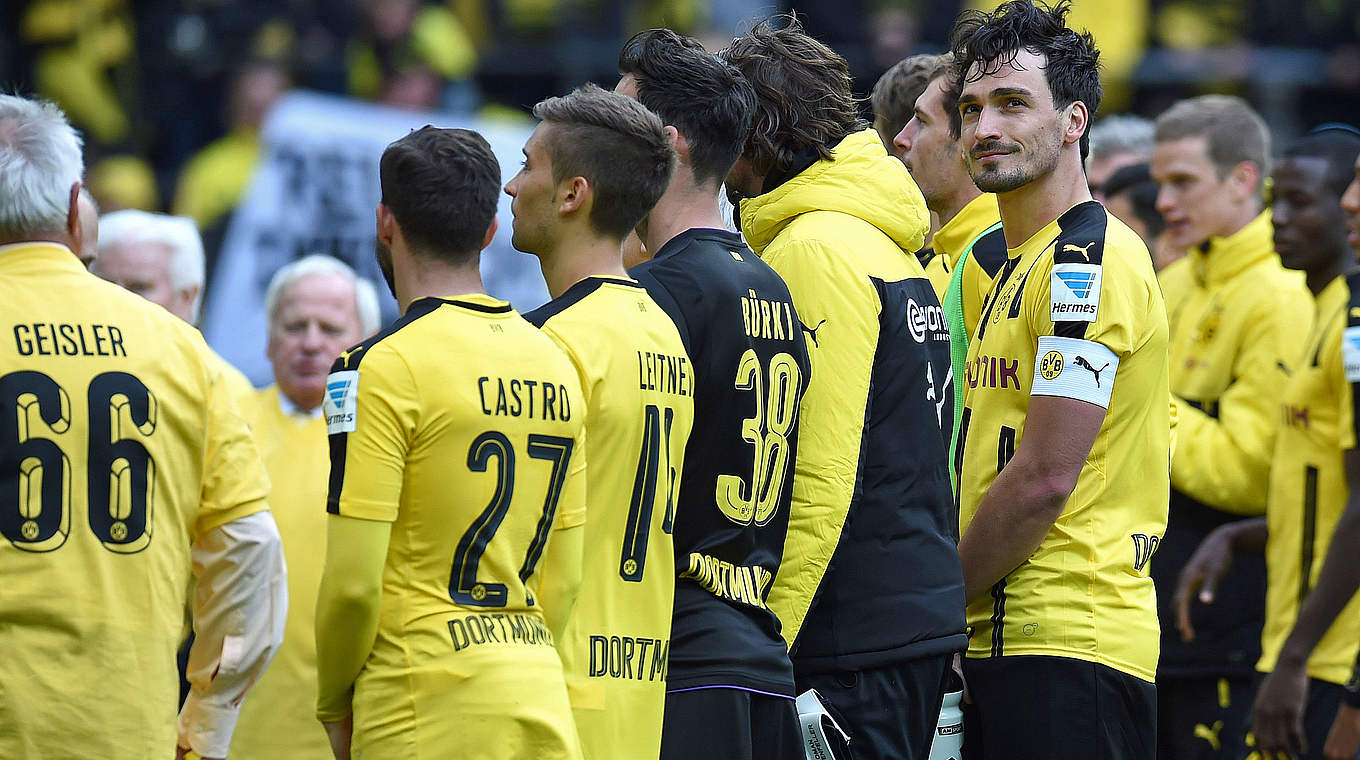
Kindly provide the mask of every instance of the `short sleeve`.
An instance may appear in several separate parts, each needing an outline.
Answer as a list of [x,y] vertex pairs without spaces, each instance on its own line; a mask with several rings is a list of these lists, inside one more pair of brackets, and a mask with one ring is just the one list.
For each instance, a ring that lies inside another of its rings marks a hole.
[[201,536],[216,528],[245,516],[267,510],[268,476],[258,449],[228,381],[224,376],[219,361],[206,361],[209,377],[202,486],[196,531]]
[[379,346],[369,350],[355,369],[341,369],[339,364],[328,377],[323,402],[329,438],[331,467],[327,504],[327,512],[350,517],[391,522],[397,518],[407,455],[416,429],[418,407],[414,381],[405,363],[398,354]]

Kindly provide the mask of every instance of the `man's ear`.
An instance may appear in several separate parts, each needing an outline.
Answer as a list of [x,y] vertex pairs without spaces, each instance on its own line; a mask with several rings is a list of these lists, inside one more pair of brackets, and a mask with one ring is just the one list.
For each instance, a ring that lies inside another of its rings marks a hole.
[[1240,161],[1228,174],[1229,191],[1233,200],[1240,203],[1257,194],[1260,184],[1261,173],[1258,165],[1251,161]]
[[1077,143],[1086,131],[1090,121],[1090,113],[1085,103],[1079,100],[1068,106],[1065,124],[1064,141],[1067,144]]
[[593,189],[585,178],[581,176],[575,176],[563,180],[558,186],[557,196],[561,199],[558,210],[559,215],[565,215],[589,208],[589,204],[593,197]]
[[668,125],[664,127],[672,147],[676,152],[679,158],[680,164],[689,165],[690,161],[690,149],[688,141],[674,126]]
[[497,218],[493,216],[490,226],[488,228],[481,245],[482,250],[486,249],[492,242],[498,229],[499,222]]
[[78,254],[83,248],[83,233],[79,213],[79,195],[82,185],[78,180],[71,186],[68,199],[68,211],[66,223],[66,233],[71,245],[71,249]]
[[380,201],[375,208],[377,239],[386,246],[391,247],[397,228],[395,217],[390,208]]

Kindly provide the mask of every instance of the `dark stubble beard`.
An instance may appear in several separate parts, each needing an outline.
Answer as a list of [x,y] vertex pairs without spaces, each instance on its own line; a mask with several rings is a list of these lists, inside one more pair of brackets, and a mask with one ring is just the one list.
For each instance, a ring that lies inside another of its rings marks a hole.
[[375,258],[383,275],[385,281],[392,296],[396,299],[391,249],[379,240],[375,240]]
[[[1005,193],[1019,189],[1054,171],[1058,164],[1061,145],[1061,139],[1055,139],[1041,147],[1042,152],[1035,151],[1024,164],[1004,169],[981,170],[971,158],[967,163],[969,172],[976,186],[985,193]],[[979,146],[973,149],[979,151],[994,149],[995,144]],[[1024,155],[1018,152],[1009,155]]]

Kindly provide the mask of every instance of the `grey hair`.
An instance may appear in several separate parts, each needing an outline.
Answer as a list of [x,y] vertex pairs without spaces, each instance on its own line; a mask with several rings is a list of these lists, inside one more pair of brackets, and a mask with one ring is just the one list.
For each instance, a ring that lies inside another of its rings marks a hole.
[[65,230],[71,204],[71,188],[83,175],[82,141],[59,107],[47,101],[26,99],[15,95],[0,94],[0,237],[23,240],[39,233],[50,233]]
[[1113,115],[1104,118],[1094,124],[1090,131],[1090,148],[1088,160],[1105,157],[1119,153],[1128,152],[1137,154],[1145,160],[1150,160],[1155,143],[1155,126],[1150,120],[1134,115]]
[[205,257],[202,241],[195,222],[189,218],[130,209],[112,212],[100,217],[98,251],[101,256],[116,246],[158,244],[167,246],[171,250],[170,286],[177,291],[197,286],[199,292],[191,309],[196,323],[199,313],[205,279]]
[[356,308],[361,333],[366,337],[376,333],[380,325],[380,310],[377,291],[369,280],[361,276],[348,264],[336,258],[322,254],[311,254],[281,267],[272,277],[266,291],[265,302],[267,318],[272,329],[283,292],[291,285],[304,277],[319,274],[332,274],[341,276],[351,282],[355,287]]

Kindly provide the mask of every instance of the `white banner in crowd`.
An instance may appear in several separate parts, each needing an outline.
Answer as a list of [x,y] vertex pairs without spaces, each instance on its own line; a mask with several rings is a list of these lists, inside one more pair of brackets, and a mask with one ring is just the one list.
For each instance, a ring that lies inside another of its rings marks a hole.
[[[267,330],[264,298],[269,279],[281,266],[311,253],[325,253],[344,260],[374,282],[383,297],[384,325],[398,315],[375,261],[375,207],[380,198],[379,158],[387,145],[425,124],[475,129],[487,139],[501,164],[504,183],[519,169],[522,148],[533,126],[487,121],[470,116],[404,111],[311,92],[291,92],[276,104],[264,128],[262,153],[248,190],[227,229],[204,309],[203,331],[211,346],[259,386],[270,384],[272,375],[265,353]],[[492,245],[483,253],[481,267],[485,285],[492,295],[508,300],[523,313],[549,300],[536,259],[510,247],[511,218],[509,197],[501,193],[498,213],[500,228]]]

